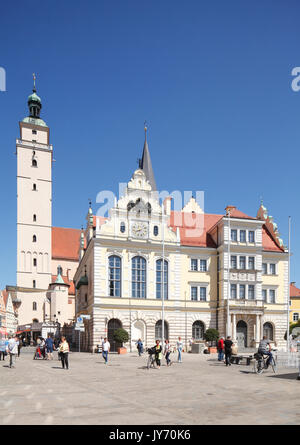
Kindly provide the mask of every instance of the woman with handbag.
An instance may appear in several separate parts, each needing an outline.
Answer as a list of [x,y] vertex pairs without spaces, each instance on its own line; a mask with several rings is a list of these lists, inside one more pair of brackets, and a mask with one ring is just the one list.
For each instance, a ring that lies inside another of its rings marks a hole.
[[64,336],[61,337],[61,342],[59,346],[59,353],[62,364],[62,365],[63,370],[66,366],[66,369],[69,369],[68,354],[69,356],[69,345]]

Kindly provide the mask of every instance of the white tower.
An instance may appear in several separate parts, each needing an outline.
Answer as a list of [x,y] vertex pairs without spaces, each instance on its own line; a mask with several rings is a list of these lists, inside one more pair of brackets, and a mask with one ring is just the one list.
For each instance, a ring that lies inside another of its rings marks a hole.
[[40,118],[40,111],[42,107],[41,99],[36,95],[35,78],[33,92],[28,99],[29,115],[20,124],[20,138],[16,142],[17,166],[17,282],[18,296],[22,302],[19,311],[19,324],[31,323],[34,318],[42,323],[44,316],[45,292],[51,282],[51,237],[52,215],[52,147],[49,143],[49,129],[45,122]]

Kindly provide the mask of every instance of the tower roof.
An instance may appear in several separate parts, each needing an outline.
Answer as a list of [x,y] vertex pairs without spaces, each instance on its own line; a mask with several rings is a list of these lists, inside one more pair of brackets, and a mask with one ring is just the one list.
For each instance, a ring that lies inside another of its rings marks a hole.
[[142,158],[140,163],[140,167],[144,172],[146,176],[146,177],[150,184],[152,188],[152,192],[157,190],[156,183],[152,166],[147,140],[147,128],[146,124],[144,128],[145,132],[145,140],[143,150]]

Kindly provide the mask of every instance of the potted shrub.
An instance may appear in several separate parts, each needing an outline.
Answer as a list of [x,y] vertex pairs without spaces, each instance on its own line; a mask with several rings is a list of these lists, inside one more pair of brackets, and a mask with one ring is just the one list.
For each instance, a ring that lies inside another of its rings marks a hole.
[[128,351],[127,350],[124,346],[123,348],[123,343],[127,343],[129,339],[129,335],[127,331],[126,330],[122,328],[119,328],[115,330],[113,335],[114,339],[117,343],[121,344],[121,346],[117,348],[118,355],[119,354],[124,354]]
[[208,347],[209,353],[217,353],[216,341],[217,341],[219,337],[219,333],[218,330],[212,328],[208,328],[210,329],[207,329],[204,335],[207,342],[211,343],[210,344],[209,349]]

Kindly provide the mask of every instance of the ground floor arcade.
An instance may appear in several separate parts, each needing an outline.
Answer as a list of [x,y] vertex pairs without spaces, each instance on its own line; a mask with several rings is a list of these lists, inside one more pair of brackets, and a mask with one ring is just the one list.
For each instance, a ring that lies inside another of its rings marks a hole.
[[[237,344],[239,349],[256,348],[261,338],[265,334],[280,350],[285,348],[284,336],[286,328],[286,317],[284,313],[269,313],[262,310],[240,310],[236,308],[230,312],[230,325],[227,332],[227,314],[225,308],[219,312],[211,310],[200,312],[179,310],[165,311],[164,316],[164,338],[168,338],[171,345],[175,345],[180,336],[187,349],[190,340],[199,341],[204,341],[207,328],[218,329],[220,336],[225,337],[228,331],[233,339]],[[162,339],[162,310],[136,310],[113,308],[105,308],[97,307],[94,311],[89,320],[84,320],[85,328],[80,337],[80,350],[85,351],[94,351],[101,342],[101,338],[108,337],[112,351],[116,351],[119,346],[114,340],[114,331],[119,328],[123,328],[129,333],[129,342],[125,345],[128,350],[135,350],[138,339],[142,340],[145,347],[153,346],[156,339]]]

